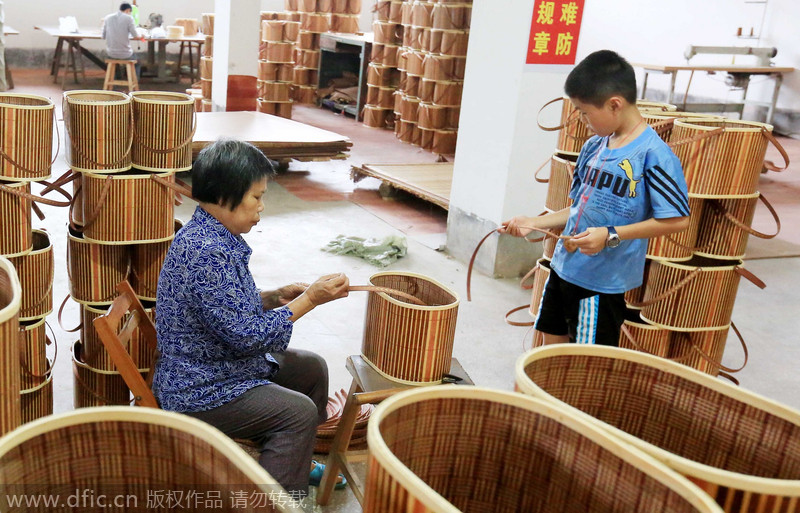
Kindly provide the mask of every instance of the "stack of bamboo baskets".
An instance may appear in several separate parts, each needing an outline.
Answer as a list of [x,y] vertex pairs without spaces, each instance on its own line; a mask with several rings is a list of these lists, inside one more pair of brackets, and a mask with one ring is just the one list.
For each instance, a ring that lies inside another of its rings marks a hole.
[[[153,316],[158,276],[169,246],[179,226],[174,217],[175,192],[189,194],[176,178],[174,173],[191,169],[191,143],[195,124],[193,99],[186,94],[162,92],[134,92],[129,95],[110,91],[71,91],[64,93],[64,115],[69,141],[69,164],[72,171],[74,193],[67,246],[67,262],[70,281],[70,297],[80,304],[81,318],[80,340],[73,345],[72,354],[75,383],[74,406],[79,407],[129,403],[129,391],[113,364],[92,324],[94,319],[105,313],[117,294],[114,286],[124,278],[129,281],[148,312]],[[144,371],[151,365],[151,354],[135,333],[129,351],[135,363]]]
[[320,34],[330,31],[331,25],[332,0],[286,0],[286,7],[290,12],[294,7],[300,14],[300,27],[294,57],[295,67],[293,97],[295,102],[305,104],[315,103],[318,84],[318,71],[320,59]]
[[205,42],[203,46],[203,54],[200,58],[201,108],[196,107],[196,111],[203,112],[210,112],[212,109],[212,78],[214,39],[214,23],[215,17],[214,13],[203,13],[201,17],[202,31],[205,36]]
[[14,273],[21,287],[16,298],[19,302],[14,320],[16,329],[7,324],[0,337],[3,348],[2,369],[2,388],[13,406],[13,421],[0,420],[5,429],[52,413],[53,403],[51,370],[53,362],[48,360],[45,347],[51,343],[46,333],[46,318],[53,308],[54,259],[52,242],[47,231],[32,228],[32,212],[44,218],[35,202],[67,207],[69,201],[59,202],[32,195],[31,185],[36,182],[45,184],[45,192],[54,189],[69,197],[56,182],[49,184],[53,159],[54,104],[50,99],[31,95],[4,93],[0,97],[0,131],[3,135],[0,145],[0,253],[13,267],[4,271],[6,276]]
[[261,41],[258,68],[258,111],[290,119],[292,107],[291,92],[295,72],[294,61],[294,51],[300,28],[300,22],[291,20],[294,14],[285,12],[281,13],[265,11],[261,13]]
[[[731,323],[731,316],[739,283],[742,276],[763,289],[764,284],[745,269],[742,263],[749,235],[768,238],[778,235],[758,232],[751,227],[757,202],[762,199],[773,215],[779,231],[780,224],[776,213],[756,189],[762,169],[781,170],[772,163],[763,160],[770,141],[778,148],[788,166],[788,157],[772,135],[772,126],[760,123],[727,119],[717,116],[678,112],[675,106],[641,101],[638,106],[644,118],[670,146],[680,159],[688,188],[691,213],[689,229],[677,234],[651,239],[648,244],[646,265],[643,285],[626,293],[629,315],[623,326],[619,346],[639,350],[674,360],[715,376],[741,370],[724,366],[721,362]],[[551,159],[549,180],[536,179],[549,184],[545,212],[560,210],[571,203],[568,195],[576,158],[581,146],[592,134],[574,110],[568,99],[564,97],[557,151]],[[544,243],[544,257],[537,263],[530,312],[537,313],[556,239],[547,236]],[[744,341],[734,326],[734,330],[743,346]],[[538,334],[533,346],[542,344]]]
[[400,54],[406,50],[402,47],[403,39],[402,10],[405,4],[402,0],[377,0],[374,10],[375,18],[373,25],[374,36],[370,64],[367,79],[368,88],[366,102],[363,112],[364,124],[369,127],[393,129],[395,121],[394,106],[395,102],[394,95],[399,85],[400,73],[398,66]]
[[332,0],[331,16],[330,31],[337,33],[355,33],[359,32],[359,20],[362,4],[362,0]]

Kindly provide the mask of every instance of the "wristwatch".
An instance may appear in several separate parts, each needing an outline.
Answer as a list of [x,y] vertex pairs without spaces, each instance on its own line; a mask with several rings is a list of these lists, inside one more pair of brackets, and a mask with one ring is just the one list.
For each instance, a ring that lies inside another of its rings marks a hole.
[[613,226],[607,226],[608,236],[606,242],[606,246],[609,248],[615,248],[619,246],[621,242],[621,240],[616,230]]

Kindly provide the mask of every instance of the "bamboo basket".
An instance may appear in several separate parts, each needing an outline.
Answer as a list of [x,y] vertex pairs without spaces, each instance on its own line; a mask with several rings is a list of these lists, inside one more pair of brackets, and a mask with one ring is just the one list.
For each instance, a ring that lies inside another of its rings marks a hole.
[[142,174],[133,170],[124,174],[114,175],[101,175],[90,173],[84,173],[82,194],[87,218],[83,233],[86,241],[101,244],[123,244],[166,241],[174,236],[174,191],[169,187],[175,183],[174,173]]
[[457,139],[457,130],[449,130],[443,129],[441,130],[434,130],[433,138],[433,142],[431,150],[434,153],[450,155],[455,155]]
[[0,434],[4,434],[18,427],[21,423],[20,399],[19,394],[21,387],[20,365],[19,326],[18,315],[21,305],[22,290],[14,267],[10,261],[0,256]]
[[201,86],[201,90],[203,99],[211,100],[212,96],[212,88],[213,84],[212,79],[208,78],[200,78]]
[[313,68],[293,67],[291,73],[291,81],[299,85],[306,84],[313,85],[318,83],[318,70]]
[[301,13],[301,30],[317,33],[324,33],[329,31],[331,26],[330,23],[330,14],[323,12],[317,12],[313,13]]
[[298,103],[303,104],[315,104],[317,96],[316,93],[317,91],[316,86],[295,86],[292,93],[292,100]]
[[545,202],[545,208],[554,211],[558,211],[568,207],[572,204],[569,194],[571,188],[574,169],[578,154],[557,151],[551,158],[550,173],[547,183],[548,183],[547,195]]
[[416,122],[407,121],[400,119],[396,119],[395,124],[395,134],[398,139],[409,144],[419,145],[421,138],[421,132]]
[[417,95],[421,101],[429,104],[433,103],[433,99],[435,87],[436,82],[426,79],[420,79]]
[[[81,304],[82,329],[80,333],[81,353],[81,361],[97,370],[104,371],[115,371],[116,367],[102,342],[99,335],[92,324],[95,319],[106,314],[110,305],[95,305]],[[138,328],[133,333],[127,350],[133,361],[143,372],[147,372],[153,363],[154,353],[140,334]],[[150,319],[155,323],[155,301],[142,301],[145,311]],[[130,315],[126,313],[120,321],[118,328],[121,328]]]
[[430,45],[431,32],[430,28],[410,26],[405,26],[403,32],[403,40],[402,45],[416,51],[423,51],[427,52]]
[[[421,76],[411,75],[406,72],[406,77],[405,81],[401,80],[401,84],[399,88],[401,90],[407,95],[410,96],[419,97],[419,90],[421,83]],[[402,78],[402,72],[401,75]]]
[[529,310],[529,312],[534,319],[538,318],[540,311],[541,302],[546,284],[550,274],[550,259],[544,257],[537,260],[533,273],[534,280],[531,289],[531,300]]
[[29,182],[0,183],[0,226],[0,256],[15,257],[28,254],[32,250],[33,244],[31,218],[31,200],[27,198],[16,195],[12,191],[30,194],[31,188]]
[[[411,4],[400,0],[377,0],[373,9],[375,14],[376,22],[399,24],[401,23],[410,24],[410,10]],[[408,11],[408,23],[405,23],[403,16],[403,12],[406,8]]]
[[213,36],[214,34],[214,23],[215,17],[214,13],[201,13],[202,30],[203,34]]
[[7,93],[0,93],[0,180],[19,181],[36,181],[46,179],[50,177],[53,158],[52,141],[53,143],[54,105],[50,99],[41,96]]
[[12,258],[11,260],[16,269],[22,289],[22,301],[19,316],[19,321],[26,321],[45,317],[52,311],[53,301],[54,260],[52,243],[47,232],[37,229],[32,231],[33,246],[31,251],[24,255]]
[[391,87],[396,88],[399,82],[399,72],[396,68],[387,66],[379,66],[371,62],[368,67],[367,80],[367,84],[380,87]]
[[412,97],[400,94],[396,95],[400,100],[400,116],[402,120],[416,123],[418,120],[418,114],[420,103],[419,98]]
[[669,103],[644,100],[637,100],[636,105],[637,109],[641,112],[653,113],[662,112],[674,112],[678,110],[677,106]]
[[490,512],[494,511],[531,513],[551,511],[610,512],[637,511],[682,512],[720,512],[720,508],[695,485],[641,451],[616,439],[593,421],[577,414],[566,414],[546,402],[510,392],[472,387],[436,387],[402,392],[381,403],[372,415],[368,428],[369,455],[364,504],[364,513]]
[[[299,57],[296,64],[301,67],[310,68],[318,68],[320,59],[320,50],[314,51],[298,51]],[[317,84],[312,84],[316,87]]]
[[363,124],[368,127],[375,128],[391,128],[394,124],[394,112],[390,109],[386,109],[373,105],[366,105],[363,110]]
[[776,234],[766,234],[753,230],[750,226],[753,220],[758,199],[765,201],[760,192],[752,195],[733,198],[710,199],[704,200],[703,214],[700,223],[697,246],[694,254],[713,258],[742,259],[745,255],[748,239],[751,234],[764,239],[773,238],[780,230],[780,222],[775,211],[769,206],[777,225]]
[[[4,484],[3,492],[20,496],[42,496],[61,497],[62,504],[70,504],[62,511],[73,512],[104,509],[87,505],[126,503],[125,507],[108,508],[114,511],[144,511],[146,502],[171,506],[149,508],[156,510],[177,508],[199,511],[211,510],[235,497],[244,499],[235,509],[245,512],[302,512],[289,494],[251,457],[229,438],[212,426],[187,416],[154,408],[106,407],[67,412],[33,422],[11,435],[0,439],[0,478]],[[189,509],[178,505],[192,504]]]
[[[130,284],[139,299],[155,302],[158,280],[160,272],[173,239],[167,241],[147,244],[137,244],[131,246],[131,275]],[[183,227],[183,223],[178,219],[174,219],[175,235]]]
[[431,31],[430,52],[435,53],[452,56],[466,57],[467,53],[469,38],[469,30],[444,30],[434,29]]
[[21,367],[20,374],[21,389],[27,389],[36,387],[45,381],[50,368],[46,354],[46,347],[49,342],[46,332],[45,317],[30,321],[20,321],[20,329],[21,333],[20,360]]
[[134,119],[134,136],[132,148],[132,165],[140,169],[159,172],[164,171],[186,171],[192,168],[192,151],[191,144],[195,129],[194,102],[191,96],[182,93],[170,92],[151,92],[135,91],[131,93]]
[[425,150],[432,151],[433,147],[434,132],[433,130],[424,128],[417,125],[420,132],[420,141],[419,146]]
[[447,82],[448,81],[464,81],[466,58],[432,54],[427,54],[423,60],[423,77],[430,80]]
[[70,142],[68,164],[74,171],[109,173],[119,173],[131,168],[131,147],[133,139],[134,127],[131,97],[121,92],[109,91],[76,90],[63,92],[64,105],[63,110],[64,122]]
[[298,36],[301,23],[281,20],[263,20],[261,23],[261,38],[263,42],[295,42]]
[[72,347],[72,360],[74,384],[73,399],[73,408],[82,408],[96,406],[129,405],[131,401],[129,389],[118,371],[113,370],[100,370],[83,362],[81,343],[77,340]]
[[[641,351],[645,353],[664,358],[666,358],[670,355],[672,332],[666,329],[658,327],[644,321],[640,318],[638,310],[629,310],[629,314],[623,324],[620,334],[618,344],[620,348]],[[630,314],[632,311],[634,315]]]
[[202,57],[213,57],[214,39],[214,35],[205,35],[205,41],[203,46],[203,50]]
[[257,106],[258,112],[282,117],[290,120],[292,116],[292,101],[282,102],[272,102],[259,98],[257,101]]
[[397,45],[401,44],[403,40],[402,35],[402,26],[397,23],[389,21],[385,22],[381,21],[373,21],[374,43]]
[[800,412],[682,365],[638,352],[609,347],[563,344],[533,350],[518,359],[516,369],[516,386],[524,393],[549,401],[566,413],[580,411],[599,420],[598,424],[621,440],[646,452],[688,478],[711,496],[728,512],[798,511],[800,501]]
[[21,390],[20,395],[21,423],[24,424],[53,414],[53,397],[52,366],[51,362],[47,362],[48,366],[46,374],[41,383],[35,385]]
[[560,121],[558,125],[552,127],[544,126],[537,118],[537,123],[540,128],[546,131],[559,131],[558,135],[557,150],[573,153],[579,153],[584,143],[594,134],[582,118],[579,112],[567,97],[559,97],[545,103],[540,109],[538,115],[540,116],[543,110],[553,103],[561,102],[561,110]]
[[435,83],[433,97],[433,103],[439,105],[460,107],[462,100],[463,82],[453,81],[436,81]]
[[81,227],[84,225],[85,219],[83,204],[83,199],[81,194],[79,194],[82,189],[82,174],[73,172],[75,178],[72,183],[72,201],[69,207],[68,216],[68,221],[71,226]]
[[204,57],[206,56],[200,58],[199,70],[199,74],[202,79],[213,80],[213,56]]
[[[264,60],[260,60],[258,64],[258,80],[270,81],[291,82],[295,81],[295,67],[291,64],[285,63],[274,63]],[[301,83],[306,83],[305,81]]]
[[682,331],[699,331],[720,329],[729,325],[739,283],[740,275],[749,276],[740,260],[715,260],[702,257],[695,257],[685,263],[652,260],[644,295],[645,304],[642,308],[641,315],[643,319],[657,326]]
[[434,5],[433,3],[423,2],[414,2],[411,6],[411,25],[417,27],[431,27],[432,19],[431,17]]
[[195,18],[177,18],[175,24],[175,25],[184,27],[184,36],[196,36],[200,28],[200,22]]
[[657,260],[684,261],[691,259],[697,247],[701,246],[699,239],[701,232],[701,225],[705,209],[703,200],[695,197],[690,197],[688,202],[691,214],[689,226],[686,230],[673,234],[648,239],[647,257]]
[[440,3],[434,5],[432,13],[432,28],[444,30],[468,30],[471,24],[472,4]]
[[275,42],[273,43],[267,43],[266,50],[266,60],[273,63],[294,63],[293,52],[295,47],[295,43],[285,42]]
[[320,35],[316,33],[300,30],[299,35],[297,41],[297,48],[303,50],[318,50],[320,47]]
[[420,103],[417,118],[420,128],[429,130],[451,128],[449,121],[449,107],[436,105],[429,103]]
[[359,33],[359,15],[343,14],[331,14],[330,29],[331,31],[341,33]]
[[426,56],[420,52],[409,50],[404,53],[405,59],[405,70],[408,76],[422,77],[424,73],[424,64]]
[[[671,145],[675,153],[681,160],[689,192],[700,197],[725,197],[747,195],[756,193],[758,180],[764,165],[764,158],[772,129],[771,125],[753,122],[696,118],[675,120]],[[700,136],[707,137],[687,143],[684,143]]]
[[368,296],[364,333],[361,352],[365,360],[382,375],[394,381],[414,385],[441,383],[442,374],[448,373],[451,363],[459,300],[456,294],[432,279],[418,274],[402,272],[383,272],[372,275],[369,283],[374,286],[386,287],[413,295],[424,302],[426,306],[417,305],[393,298],[385,293],[370,292]]
[[112,303],[117,294],[116,284],[127,278],[129,272],[130,246],[126,245],[116,245],[98,244],[86,241],[81,233],[69,227],[67,250],[67,268],[69,272],[69,294],[77,302],[84,304],[107,305]]
[[257,83],[257,91],[258,97],[271,102],[289,102],[291,99],[291,82],[285,82],[267,81],[259,80]]
[[366,99],[367,105],[371,105],[383,109],[393,109],[395,104],[395,95],[396,89],[389,87],[383,87],[368,85],[367,88],[367,94]]
[[[558,242],[557,236],[561,234],[560,230],[550,230],[549,233],[553,236],[545,236],[542,241],[543,254],[543,258],[548,260],[552,260],[553,255]],[[545,208],[541,215],[551,213],[553,212]]]
[[372,45],[370,62],[379,65],[397,68],[397,58],[398,52],[401,47],[398,45],[377,43]]
[[689,332],[671,332],[669,357],[678,360],[683,364],[704,373],[716,376],[720,375],[720,370],[726,370],[730,372],[735,372],[742,369],[724,369],[721,362],[727,341],[730,325],[716,330]]

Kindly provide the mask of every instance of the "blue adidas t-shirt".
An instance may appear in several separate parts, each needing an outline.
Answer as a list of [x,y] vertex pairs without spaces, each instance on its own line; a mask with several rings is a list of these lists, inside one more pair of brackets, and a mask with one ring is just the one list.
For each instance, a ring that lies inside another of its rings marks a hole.
[[[564,234],[575,235],[591,227],[622,226],[654,218],[668,218],[689,216],[687,188],[679,159],[649,125],[644,132],[624,147],[612,149],[607,148],[608,137],[594,136],[585,143],[578,158],[569,195],[573,201]],[[585,255],[579,251],[567,252],[561,240],[556,247],[551,266],[564,280],[584,288],[603,293],[621,293],[641,285],[648,241],[644,239],[622,240],[618,248],[605,248],[595,256]]]

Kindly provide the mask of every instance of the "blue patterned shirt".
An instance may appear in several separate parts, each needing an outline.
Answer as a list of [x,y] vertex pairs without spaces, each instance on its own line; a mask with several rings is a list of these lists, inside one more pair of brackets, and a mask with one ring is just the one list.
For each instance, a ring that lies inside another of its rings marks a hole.
[[293,322],[288,319],[293,314],[287,307],[264,311],[258,290],[248,267],[251,249],[241,236],[235,236],[215,218],[198,206],[192,218],[176,235],[167,254],[158,282],[156,324],[160,356],[154,372],[153,390],[163,409],[180,412],[206,411],[227,403],[251,388],[270,383],[269,378],[278,370],[278,364],[269,353],[286,350],[292,333]]

